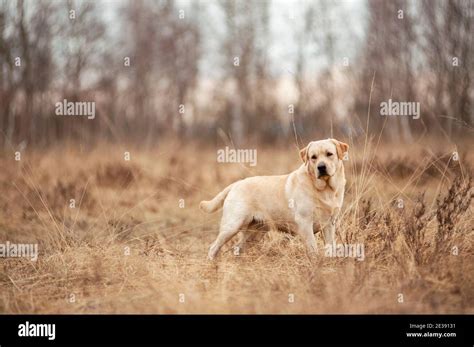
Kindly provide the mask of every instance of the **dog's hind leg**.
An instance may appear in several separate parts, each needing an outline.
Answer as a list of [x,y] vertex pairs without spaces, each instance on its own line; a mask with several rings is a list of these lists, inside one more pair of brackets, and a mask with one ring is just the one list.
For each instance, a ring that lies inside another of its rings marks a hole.
[[221,247],[235,235],[239,232],[242,227],[247,226],[249,222],[247,214],[234,215],[230,215],[230,213],[226,213],[224,210],[224,214],[221,221],[220,230],[216,240],[211,245],[208,254],[208,259],[213,260],[219,251]]
[[262,236],[264,232],[262,230],[265,226],[265,223],[253,220],[248,224],[247,228],[241,228],[241,234],[239,240],[234,249],[237,253],[238,256],[241,252],[245,252],[251,241],[256,241],[258,238],[258,236]]
[[238,242],[235,247],[236,252],[238,252],[237,255],[241,253],[243,251],[245,251],[247,244],[248,246],[248,241],[249,241],[255,238],[256,231],[252,230],[248,229],[242,229],[241,232],[240,238]]

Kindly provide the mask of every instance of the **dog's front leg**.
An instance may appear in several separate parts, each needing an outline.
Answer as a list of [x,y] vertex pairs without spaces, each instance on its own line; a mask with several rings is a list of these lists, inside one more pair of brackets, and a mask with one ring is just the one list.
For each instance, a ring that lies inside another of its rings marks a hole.
[[311,254],[315,254],[317,250],[316,244],[316,240],[313,231],[313,219],[311,218],[311,214],[307,213],[306,214],[300,213],[295,213],[295,219],[297,226],[297,230],[300,236],[303,240],[305,244],[307,251]]
[[324,235],[324,240],[326,245],[333,245],[335,241],[335,223],[331,218],[326,224],[323,229]]
[[324,241],[326,245],[333,245],[335,241],[335,226],[337,217],[339,213],[339,209],[338,209],[332,213],[325,216],[324,215],[325,224],[323,228],[324,237]]

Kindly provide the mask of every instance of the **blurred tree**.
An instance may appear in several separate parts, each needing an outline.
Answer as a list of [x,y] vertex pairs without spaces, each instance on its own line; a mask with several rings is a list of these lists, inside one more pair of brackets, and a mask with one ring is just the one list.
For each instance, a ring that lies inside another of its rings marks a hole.
[[[128,94],[132,95],[133,105],[131,118],[135,121],[134,129],[141,133],[145,133],[149,142],[155,140],[157,136],[167,130],[175,128],[182,137],[185,132],[184,118],[186,113],[193,109],[192,91],[196,88],[200,55],[200,30],[198,26],[199,14],[199,6],[195,5],[186,11],[175,6],[175,2],[170,0],[154,2],[140,0],[127,2],[122,11],[124,21],[123,26],[131,29],[125,45],[131,59],[131,72],[127,79]],[[180,113],[180,105],[184,106],[184,114]]]
[[[368,25],[366,41],[362,50],[362,71],[359,101],[359,111],[363,118],[370,116],[369,131],[377,137],[382,128],[392,141],[400,141],[409,142],[413,141],[412,134],[413,120],[408,117],[380,117],[380,103],[389,100],[398,101],[419,101],[413,86],[413,47],[415,40],[413,24],[413,14],[410,9],[408,0],[396,0],[388,2],[371,0],[368,3]],[[374,88],[372,92],[371,114],[367,116],[367,104],[373,77],[374,79]],[[367,119],[360,121],[365,125]],[[387,127],[383,127],[387,121]]]
[[453,134],[453,125],[458,125],[458,130],[467,125],[472,128],[474,121],[473,99],[474,99],[473,81],[474,61],[472,23],[472,17],[474,13],[474,2],[459,0],[447,1],[422,1],[421,8],[423,22],[422,29],[423,40],[421,46],[426,58],[426,67],[431,73],[427,75],[427,93],[433,97],[425,99],[429,112],[435,116],[438,122],[445,130],[450,138]]

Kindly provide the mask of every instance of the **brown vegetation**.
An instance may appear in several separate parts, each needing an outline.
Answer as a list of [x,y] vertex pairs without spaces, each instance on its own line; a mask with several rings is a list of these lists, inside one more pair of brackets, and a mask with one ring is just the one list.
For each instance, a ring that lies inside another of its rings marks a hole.
[[[325,257],[322,249],[316,259],[309,259],[298,237],[270,229],[244,253],[236,257],[228,245],[215,263],[206,260],[207,248],[216,235],[220,214],[206,215],[197,210],[198,202],[210,197],[233,180],[252,175],[286,173],[299,165],[296,149],[259,148],[257,168],[234,164],[216,164],[215,149],[182,146],[177,154],[175,144],[167,144],[154,151],[130,149],[132,161],[124,161],[122,149],[102,146],[87,153],[73,148],[28,153],[17,163],[10,152],[1,157],[0,240],[29,243],[38,241],[40,254],[36,263],[24,258],[0,259],[0,313],[95,313],[99,312],[182,313],[391,313],[474,313],[474,282],[471,167],[472,153],[460,153],[466,160],[453,163],[446,149],[431,147],[434,152],[429,156],[420,148],[399,146],[396,150],[369,145],[364,156],[364,145],[353,145],[350,160],[346,163],[347,195],[337,231],[338,242],[365,244],[365,260]],[[389,150],[399,157],[398,162],[386,154]],[[69,208],[70,199],[76,199],[76,209]],[[294,295],[294,302],[289,302],[290,293]],[[399,208],[399,199],[403,199],[403,208]],[[403,294],[403,303],[399,303],[399,294]],[[394,171],[379,169],[392,166]]]

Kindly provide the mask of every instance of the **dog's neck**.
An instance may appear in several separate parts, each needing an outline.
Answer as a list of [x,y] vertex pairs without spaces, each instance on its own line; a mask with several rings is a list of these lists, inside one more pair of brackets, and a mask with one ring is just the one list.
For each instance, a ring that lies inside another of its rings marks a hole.
[[342,184],[336,184],[337,181],[341,182],[342,180],[343,182],[342,187],[345,187],[345,176],[343,162],[344,161],[340,160],[339,161],[335,174],[328,180],[328,184],[331,189],[332,189],[335,193],[337,189],[341,187],[341,185]]

